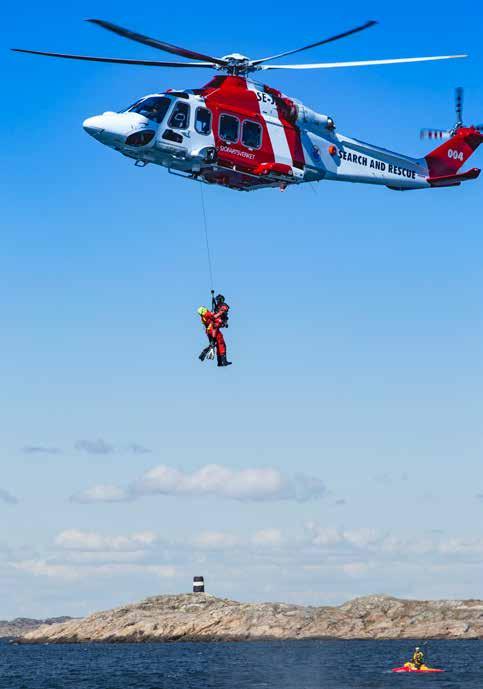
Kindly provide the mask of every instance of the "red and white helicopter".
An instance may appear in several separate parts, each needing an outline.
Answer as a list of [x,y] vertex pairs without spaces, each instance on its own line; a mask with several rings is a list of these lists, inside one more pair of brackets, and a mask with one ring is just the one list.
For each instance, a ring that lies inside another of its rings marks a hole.
[[84,120],[84,129],[98,141],[135,160],[138,166],[154,163],[167,167],[170,172],[208,183],[246,191],[269,187],[285,189],[288,185],[327,180],[384,185],[390,189],[405,190],[458,185],[463,181],[477,178],[480,171],[476,167],[460,174],[459,169],[483,141],[482,126],[465,127],[461,120],[461,97],[455,126],[448,134],[448,140],[422,158],[409,157],[339,134],[331,117],[318,113],[275,89],[251,80],[250,74],[273,69],[321,69],[419,62],[467,57],[458,55],[308,64],[267,64],[277,59],[323,45],[367,29],[377,22],[371,21],[350,30],[303,47],[260,59],[254,59],[235,53],[220,58],[207,55],[151,38],[102,20],[90,19],[92,23],[119,35],[160,50],[187,58],[195,62],[174,62],[96,57],[14,49],[18,52],[97,62],[164,67],[217,69],[221,73],[201,88],[181,91],[173,90],[147,95],[122,112],[109,112]]

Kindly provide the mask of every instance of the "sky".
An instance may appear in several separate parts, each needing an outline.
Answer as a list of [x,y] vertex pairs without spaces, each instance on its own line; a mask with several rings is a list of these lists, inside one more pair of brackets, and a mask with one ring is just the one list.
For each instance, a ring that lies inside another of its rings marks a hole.
[[[152,165],[142,169],[88,137],[80,126],[85,117],[125,107],[146,93],[199,86],[211,79],[210,72],[77,63],[9,53],[9,47],[162,60],[156,52],[84,23],[87,17],[103,18],[179,45],[223,55],[234,51],[257,57],[293,48],[376,18],[381,24],[356,36],[306,53],[309,62],[469,53],[469,60],[301,73],[270,71],[269,84],[334,118],[339,132],[411,155],[424,155],[430,147],[418,137],[420,127],[448,127],[454,123],[453,89],[464,85],[467,123],[483,121],[482,8],[441,3],[347,3],[326,13],[324,4],[309,2],[294,17],[293,6],[264,4],[207,12],[190,0],[168,11],[164,5],[132,6],[123,0],[70,5],[51,0],[6,7],[1,38],[2,220],[0,253],[2,341],[0,364],[0,617],[80,615],[158,594],[190,591],[192,575],[204,574],[209,593],[239,600],[275,600],[314,604],[338,604],[354,596],[381,593],[414,598],[481,597],[483,478],[481,422],[483,370],[482,181],[455,188],[401,194],[371,186],[330,183],[244,194],[213,187],[204,189],[216,290],[223,292],[232,309],[227,339],[232,366],[221,370],[196,358],[205,341],[195,309],[208,301],[210,286],[202,222],[200,187]],[[469,165],[483,165],[481,150]]]

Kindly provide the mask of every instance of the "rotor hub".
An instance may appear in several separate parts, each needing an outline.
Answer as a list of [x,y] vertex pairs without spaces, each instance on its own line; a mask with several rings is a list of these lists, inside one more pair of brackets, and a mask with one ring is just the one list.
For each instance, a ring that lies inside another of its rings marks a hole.
[[252,63],[252,61],[247,56],[237,53],[233,53],[223,57],[222,60],[226,61],[226,66],[220,67],[221,71],[226,71],[232,75],[243,75],[255,70],[257,68]]
[[222,59],[231,62],[238,62],[247,63],[251,60],[248,57],[238,53],[233,53],[223,57]]

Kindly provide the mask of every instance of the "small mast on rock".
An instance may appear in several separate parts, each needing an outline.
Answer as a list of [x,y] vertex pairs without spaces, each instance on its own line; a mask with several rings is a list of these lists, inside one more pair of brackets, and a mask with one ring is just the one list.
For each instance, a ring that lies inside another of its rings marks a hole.
[[194,576],[193,579],[193,593],[205,593],[204,577],[202,576]]

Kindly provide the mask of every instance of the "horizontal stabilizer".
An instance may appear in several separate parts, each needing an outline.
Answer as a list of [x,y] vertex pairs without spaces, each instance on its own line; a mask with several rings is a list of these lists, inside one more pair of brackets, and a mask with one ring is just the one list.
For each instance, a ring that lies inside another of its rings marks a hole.
[[427,182],[433,187],[437,187],[458,186],[462,182],[469,180],[476,179],[480,174],[481,170],[477,168],[474,168],[462,173],[429,178],[428,178]]

